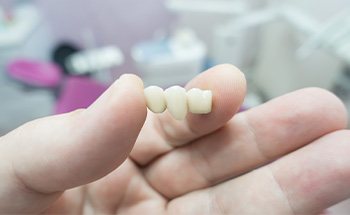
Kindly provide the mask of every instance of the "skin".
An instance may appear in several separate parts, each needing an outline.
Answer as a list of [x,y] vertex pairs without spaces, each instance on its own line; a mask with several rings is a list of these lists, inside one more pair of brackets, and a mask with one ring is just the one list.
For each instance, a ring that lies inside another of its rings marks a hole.
[[312,88],[300,90],[283,96],[245,112],[236,114],[245,97],[246,85],[244,75],[236,68],[230,65],[219,65],[199,75],[187,85],[188,89],[196,87],[213,90],[213,112],[207,115],[189,115],[185,121],[175,121],[168,113],[158,114],[147,113],[142,82],[138,77],[131,75],[123,76],[89,108],[62,115],[40,119],[26,124],[0,139],[0,200],[0,213],[87,214],[294,214],[317,214],[350,196],[350,131],[346,130],[347,124],[347,113],[341,101],[332,94],[322,89]]

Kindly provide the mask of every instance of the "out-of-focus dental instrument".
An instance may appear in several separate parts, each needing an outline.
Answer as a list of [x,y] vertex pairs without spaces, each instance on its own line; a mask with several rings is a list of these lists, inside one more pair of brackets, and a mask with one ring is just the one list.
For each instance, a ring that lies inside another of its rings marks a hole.
[[[350,9],[345,9],[340,13],[339,13],[332,18],[321,27],[321,23],[314,22],[310,17],[299,15],[304,23],[306,22],[311,23],[308,28],[308,33],[307,31],[309,37],[297,51],[297,56],[301,58],[306,58],[312,54],[315,50],[320,49],[324,49],[335,55],[346,62],[350,63],[350,27]],[[292,11],[288,14],[293,14]],[[295,9],[294,14],[296,14]]]
[[[17,44],[24,40],[38,26],[40,22],[40,16],[37,10],[34,6],[30,5],[23,5],[15,9],[14,14],[4,11],[2,12],[3,14],[4,23],[7,23],[3,28],[0,35],[0,47],[8,47],[13,45],[11,44]],[[9,23],[11,19],[11,24]]]
[[43,87],[54,88],[59,86],[62,80],[62,72],[59,67],[52,63],[26,59],[18,59],[8,64],[7,69],[8,75],[14,79],[30,86],[39,87]]
[[170,37],[161,39],[155,39],[151,41],[146,41],[134,46],[132,50],[132,57],[141,73],[141,75],[147,85],[158,85],[164,87],[172,85],[181,85],[186,83],[203,70],[205,60],[207,52],[207,49],[205,45],[196,35],[192,29],[184,28],[179,28]]
[[247,11],[247,6],[245,2],[243,1],[238,1],[216,0],[215,1],[209,0],[190,0],[192,1],[186,0],[170,0],[166,2],[166,7],[172,11],[177,12],[195,12],[217,14],[225,14],[230,15],[241,14]]
[[66,64],[69,69],[72,73],[72,74],[81,75],[101,70],[105,70],[122,64],[124,62],[124,58],[122,53],[120,49],[113,46],[106,47],[98,48],[79,52],[74,54],[67,59]]
[[251,49],[247,49],[247,45],[254,46],[253,43],[257,41],[256,34],[256,29],[261,26],[275,19],[277,15],[277,12],[275,8],[262,9],[264,10],[253,11],[245,15],[240,16],[226,23],[222,24],[215,29],[214,33],[212,51],[211,55],[215,63],[230,63],[235,65],[241,68],[247,67],[247,65],[251,65],[254,58],[255,54]]
[[1,4],[0,7],[0,30],[3,27],[5,27],[11,24],[14,19],[13,5],[9,3],[7,4]]

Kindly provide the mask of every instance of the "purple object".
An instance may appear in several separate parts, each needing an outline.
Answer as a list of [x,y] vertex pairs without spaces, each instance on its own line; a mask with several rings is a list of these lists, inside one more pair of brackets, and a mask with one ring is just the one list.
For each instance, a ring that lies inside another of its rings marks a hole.
[[20,59],[21,60],[16,60],[12,62],[8,65],[7,70],[8,74],[14,79],[33,86],[40,87],[57,87],[60,83],[62,79],[62,72],[59,67],[54,64],[40,61]]
[[57,114],[65,113],[81,108],[86,108],[90,106],[107,88],[107,86],[101,84],[87,77],[69,77],[64,84],[63,89],[56,105],[55,112]]

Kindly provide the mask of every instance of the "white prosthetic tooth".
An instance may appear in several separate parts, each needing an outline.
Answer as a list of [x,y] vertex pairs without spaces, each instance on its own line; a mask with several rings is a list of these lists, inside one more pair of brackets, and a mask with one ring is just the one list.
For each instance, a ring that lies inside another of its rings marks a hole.
[[157,113],[162,113],[165,111],[166,107],[166,102],[164,92],[162,88],[155,86],[150,86],[145,89],[144,92],[146,98],[147,106],[152,112]]
[[193,88],[195,89],[192,89],[187,92],[188,102],[189,111],[194,114],[207,114],[211,112],[212,110],[212,91],[208,90],[201,90],[197,88]]
[[188,111],[187,100],[186,90],[183,88],[179,86],[174,86],[165,90],[165,97],[167,105],[168,110],[175,119],[180,120],[184,120],[186,117]]

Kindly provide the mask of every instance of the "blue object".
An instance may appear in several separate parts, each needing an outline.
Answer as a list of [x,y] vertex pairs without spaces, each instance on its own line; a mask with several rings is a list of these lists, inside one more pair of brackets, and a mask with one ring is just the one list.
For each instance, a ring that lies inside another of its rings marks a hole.
[[166,55],[171,55],[171,51],[168,40],[166,39],[163,40],[147,42],[140,43],[137,48],[142,51],[142,56],[143,60],[147,61],[151,60],[155,58],[163,57]]

